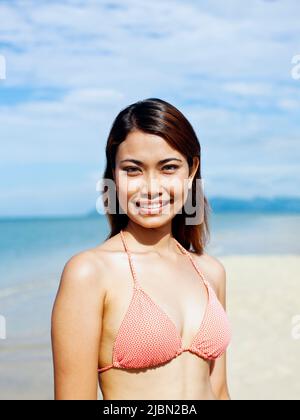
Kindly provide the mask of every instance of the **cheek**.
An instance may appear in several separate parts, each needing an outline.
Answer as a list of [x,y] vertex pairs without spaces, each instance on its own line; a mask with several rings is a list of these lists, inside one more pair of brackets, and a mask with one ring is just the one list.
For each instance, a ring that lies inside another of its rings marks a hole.
[[174,177],[169,183],[168,187],[168,191],[169,191],[171,196],[173,196],[176,201],[180,201],[184,202],[187,196],[188,192],[188,182],[186,178],[182,177]]
[[119,202],[121,206],[123,209],[127,208],[127,203],[131,200],[132,196],[136,195],[140,188],[140,184],[141,184],[140,180],[136,178],[131,178],[127,176],[128,175],[122,176],[120,173],[116,180],[116,189],[118,197]]
[[124,194],[126,194],[125,193],[129,195],[139,190],[141,186],[141,180],[136,178],[124,177],[120,177],[119,176],[117,189]]

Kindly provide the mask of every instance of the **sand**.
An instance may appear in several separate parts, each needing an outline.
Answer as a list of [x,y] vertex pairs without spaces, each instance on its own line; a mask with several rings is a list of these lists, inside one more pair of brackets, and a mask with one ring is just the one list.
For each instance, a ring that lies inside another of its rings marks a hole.
[[300,256],[266,256],[228,256],[219,258],[226,268],[227,278],[227,311],[231,321],[233,330],[233,339],[228,350],[228,380],[230,392],[232,399],[300,399],[300,338],[296,339],[292,333],[295,326],[292,322],[294,316],[300,315]]
[[[245,399],[300,399],[300,339],[293,339],[292,332],[293,327],[292,322],[293,317],[300,314],[300,256],[295,255],[287,256],[238,256],[218,257],[225,267],[227,275],[227,312],[232,325],[233,333],[233,338],[227,352],[228,356],[228,382],[232,400]],[[0,399],[53,399],[53,385],[51,352],[49,347],[42,349],[35,349],[34,358],[24,354],[24,360],[15,359],[13,351],[9,358],[2,354],[0,370],[1,375],[0,386]]]

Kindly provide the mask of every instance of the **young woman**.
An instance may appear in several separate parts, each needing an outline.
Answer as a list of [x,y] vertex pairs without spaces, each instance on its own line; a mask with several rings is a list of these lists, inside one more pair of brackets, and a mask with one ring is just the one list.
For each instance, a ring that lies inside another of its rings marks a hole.
[[[226,376],[226,349],[231,339],[231,330],[226,314],[226,272],[221,262],[204,251],[209,234],[208,217],[209,205],[206,198],[197,187],[201,179],[200,162],[200,145],[192,126],[180,111],[161,99],[151,98],[133,104],[122,110],[116,118],[110,131],[106,148],[106,165],[104,180],[110,181],[107,197],[104,201],[111,232],[103,244],[74,255],[65,264],[52,314],[52,339],[55,385],[55,399],[97,399],[98,382],[105,400],[171,399],[230,399]],[[184,205],[192,200],[196,214],[202,214],[202,219],[190,217]]]

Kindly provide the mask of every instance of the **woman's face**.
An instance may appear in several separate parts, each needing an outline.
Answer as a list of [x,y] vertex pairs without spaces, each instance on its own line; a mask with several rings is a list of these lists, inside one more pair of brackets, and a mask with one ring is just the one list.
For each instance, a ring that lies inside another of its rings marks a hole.
[[170,222],[177,213],[182,209],[188,194],[188,188],[192,186],[192,181],[199,163],[198,157],[194,157],[194,164],[190,174],[186,158],[179,152],[171,147],[162,137],[138,131],[134,131],[129,134],[126,139],[118,148],[114,174],[119,202],[123,210],[132,221],[144,227],[158,227]]

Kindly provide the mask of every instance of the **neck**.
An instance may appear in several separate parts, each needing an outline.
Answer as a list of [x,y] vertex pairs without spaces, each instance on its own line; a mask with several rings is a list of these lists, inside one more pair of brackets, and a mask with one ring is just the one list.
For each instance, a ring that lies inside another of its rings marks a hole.
[[159,254],[161,256],[174,255],[174,253],[181,254],[175,239],[172,234],[171,230],[171,226],[164,226],[157,228],[144,228],[135,224],[134,225],[129,222],[126,228],[122,230],[125,238],[128,249],[132,252],[142,253],[146,252]]

